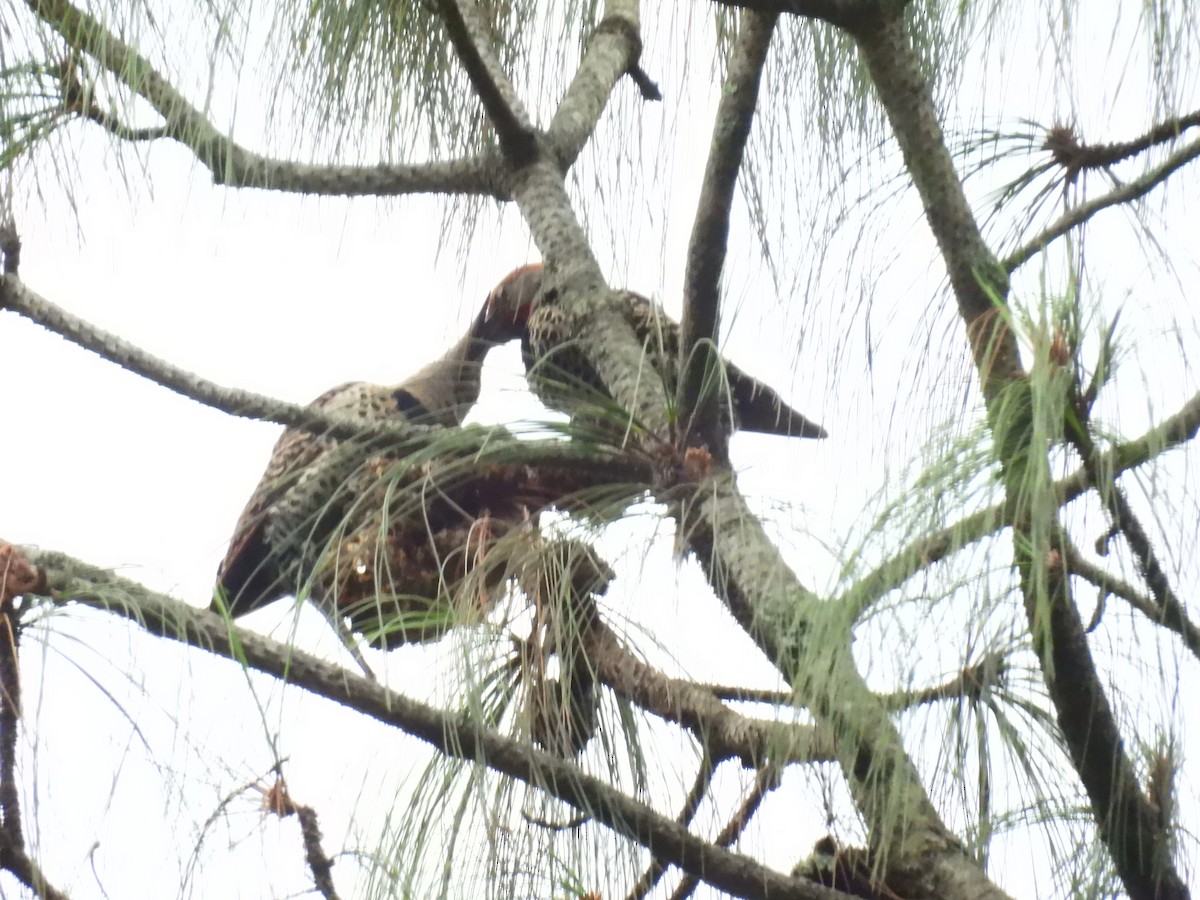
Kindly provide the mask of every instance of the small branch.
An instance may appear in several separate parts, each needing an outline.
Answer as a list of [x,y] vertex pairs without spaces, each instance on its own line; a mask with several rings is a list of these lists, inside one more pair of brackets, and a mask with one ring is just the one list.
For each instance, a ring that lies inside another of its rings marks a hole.
[[1060,125],[1049,130],[1043,148],[1051,151],[1054,162],[1066,170],[1068,182],[1073,181],[1080,171],[1109,167],[1132,157],[1156,145],[1175,141],[1189,128],[1200,126],[1200,111],[1167,120],[1151,128],[1146,134],[1127,142],[1092,145],[1081,143],[1070,128]]
[[987,653],[978,663],[967,666],[954,678],[942,684],[923,689],[900,691],[880,696],[880,701],[887,709],[898,712],[941,701],[965,699],[976,702],[984,691],[999,684],[1007,672],[1006,655],[999,652]]
[[[21,697],[19,663],[20,621],[14,607],[13,588],[9,586],[9,565],[0,571],[0,656],[0,826],[10,847],[16,852],[25,852],[20,809],[20,796],[15,773],[19,724],[21,716]],[[21,564],[22,560],[15,553],[3,553],[4,562]]]
[[713,684],[698,685],[711,693],[720,700],[730,702],[748,702],[763,703],[780,706],[795,706],[795,698],[792,692],[769,689],[758,689],[727,685]]
[[[954,678],[939,685],[916,690],[901,691],[879,695],[880,702],[889,710],[899,711],[944,700],[954,700],[962,698],[975,699],[984,687],[996,683],[1005,671],[1005,656],[1000,653],[991,653],[979,662],[966,667]],[[723,701],[764,703],[780,706],[795,706],[795,697],[791,692],[723,685],[697,685]]]
[[555,113],[547,132],[558,163],[564,173],[573,164],[591,136],[617,83],[628,73],[646,96],[649,88],[657,95],[657,88],[637,65],[642,47],[637,1],[633,0],[607,0],[603,17],[589,39],[582,60]]
[[747,767],[759,767],[769,760],[779,766],[795,762],[826,762],[835,760],[833,736],[826,730],[815,726],[763,721],[744,716],[728,708],[702,687],[690,681],[669,677],[639,660],[623,646],[610,627],[598,620],[582,634],[585,654],[600,680],[619,694],[659,717],[687,728],[714,761],[737,758]]
[[[973,543],[1012,525],[1016,499],[1011,497],[1005,501],[970,515],[926,537],[916,540],[845,590],[834,602],[847,604],[856,620],[864,614],[881,598],[920,571]],[[1200,429],[1200,392],[1194,395],[1174,414],[1139,438],[1116,444],[1102,454],[1097,464],[1099,469],[1115,477],[1195,438]],[[1091,485],[1086,469],[1080,466],[1074,473],[1054,483],[1054,493],[1060,507],[1076,499],[1090,489]]]
[[220,617],[156,593],[136,583],[56,552],[40,551],[29,556],[47,572],[49,595],[58,603],[73,602],[130,619],[150,633],[229,658],[412,734],[449,757],[482,762],[497,772],[528,783],[587,814],[624,837],[650,849],[670,863],[700,875],[706,882],[737,897],[775,897],[802,900],[839,900],[836,893],[784,875],[742,855],[718,848],[687,832],[685,828],[562,759],[491,731],[459,712],[443,711],[413,700],[312,655],[230,624]]
[[[215,184],[319,195],[350,196],[393,196],[416,193],[453,193],[483,195],[506,201],[508,194],[499,157],[487,156],[423,164],[360,166],[320,166],[274,159],[253,153],[223,134],[135,49],[106,29],[98,19],[64,0],[25,0],[31,11],[58,33],[72,50],[88,55],[144,100],[165,120],[159,132],[189,148],[200,163],[210,170]],[[133,130],[100,112],[98,117],[85,109],[78,111],[123,139],[152,138],[154,129]]]
[[761,78],[778,16],[746,11],[741,16],[738,35],[730,57],[728,71],[718,108],[697,210],[688,247],[680,347],[683,376],[681,419],[689,430],[696,429],[698,440],[723,459],[726,441],[717,411],[721,398],[720,388],[714,390],[714,369],[720,365],[716,350],[719,320],[720,283],[727,250],[731,208],[758,101]]
[[655,102],[662,101],[663,96],[659,87],[639,65],[635,64],[626,71],[628,75],[638,88],[644,100]]
[[518,169],[533,161],[537,152],[535,132],[528,115],[518,98],[493,49],[495,41],[482,20],[474,0],[439,0],[437,8],[455,51],[497,135],[501,149],[511,168]]
[[1196,635],[1196,629],[1171,585],[1148,535],[1118,482],[1116,473],[1102,465],[1103,459],[1091,435],[1091,405],[1086,400],[1077,379],[1072,384],[1074,416],[1066,430],[1067,439],[1079,454],[1090,483],[1096,490],[1102,504],[1108,513],[1112,529],[1122,532],[1158,608],[1157,620],[1187,640],[1187,634]]
[[321,842],[322,836],[318,826],[318,818],[316,812],[310,807],[301,805],[294,809],[300,823],[302,838],[306,852],[306,859],[313,875],[315,884],[320,894],[328,900],[337,900],[338,896],[332,880],[332,862],[322,849]]
[[1182,622],[1166,616],[1162,607],[1141,593],[1136,588],[1086,559],[1075,545],[1069,542],[1064,545],[1064,556],[1069,574],[1082,578],[1101,590],[1101,602],[1106,595],[1116,596],[1123,599],[1131,606],[1152,621],[1178,634],[1189,651],[1200,660],[1200,629],[1185,616]]
[[[729,847],[739,838],[769,792],[778,786],[778,770],[772,766],[758,770],[754,784],[739,807],[719,833],[714,842],[716,846]],[[673,900],[683,900],[693,894],[700,881],[694,875],[687,873],[683,877],[672,896]]]
[[316,889],[325,900],[338,900],[338,895],[332,879],[332,862],[323,849],[317,813],[312,807],[295,803],[280,772],[281,767],[277,767],[275,783],[264,792],[264,803],[269,812],[281,818],[295,815],[299,821],[306,861],[313,876]]
[[1108,193],[1074,207],[1049,226],[1041,233],[1005,258],[1002,263],[1004,270],[1010,274],[1043,250],[1055,240],[1076,228],[1104,209],[1113,206],[1128,203],[1143,196],[1189,162],[1200,156],[1200,139],[1196,139],[1173,153],[1160,165],[1149,170],[1138,178]]
[[[71,314],[32,291],[13,275],[6,275],[0,281],[0,309],[11,309],[47,329],[119,366],[193,400],[235,416],[271,421],[317,433],[330,433],[336,437],[350,437],[364,432],[361,428],[347,420],[250,392],[218,385],[157,357],[115,335],[105,331]],[[390,425],[386,430],[396,437],[412,436],[417,429],[400,423]]]
[[[675,821],[688,828],[694,818],[700,804],[710,788],[717,766],[706,752],[702,757],[699,768],[692,786],[685,798],[683,806]],[[626,900],[644,900],[657,885],[669,867],[653,856],[651,864],[630,890]]]

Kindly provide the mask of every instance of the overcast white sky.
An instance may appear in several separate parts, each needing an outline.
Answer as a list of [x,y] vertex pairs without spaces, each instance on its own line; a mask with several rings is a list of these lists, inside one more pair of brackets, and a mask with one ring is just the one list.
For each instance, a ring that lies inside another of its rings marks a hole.
[[[499,276],[536,256],[515,213],[487,213],[462,255],[442,238],[437,200],[316,200],[216,188],[184,151],[168,145],[121,154],[124,176],[95,127],[68,131],[79,169],[18,181],[15,209],[24,241],[22,277],[31,288],[82,317],[212,380],[303,402],[342,380],[399,381],[457,338]],[[152,640],[95,614],[56,615],[46,648],[27,642],[26,810],[35,847],[49,875],[73,896],[283,896],[308,884],[293,827],[262,821],[252,798],[240,800],[201,851],[193,881],[180,890],[198,828],[229,791],[265,772],[272,762],[261,721],[278,731],[294,796],[319,810],[329,849],[378,844],[388,811],[368,799],[391,796],[414,764],[413,742],[266,680],[251,679],[268,711],[262,717],[235,666]],[[835,257],[817,279],[798,234],[820,210],[819,196],[773,197],[794,242],[778,254],[801,293],[775,292],[741,220],[729,272],[726,349],[740,365],[770,381],[832,434],[824,443],[741,435],[733,446],[745,490],[772,516],[801,579],[821,592],[834,585],[845,548],[878,511],[870,496],[897,482],[898,468],[931,424],[962,409],[966,363],[951,309],[934,312],[942,270],[926,270],[934,252],[911,197],[879,218],[873,249],[847,273]],[[279,427],[229,418],[139,379],[11,314],[0,316],[0,384],[6,386],[0,538],[66,551],[203,606],[234,521],[261,473]],[[685,248],[715,94],[696,64],[684,94],[667,68],[674,27],[649,13],[646,65],[667,95],[657,107],[622,101],[641,121],[635,129],[604,126],[580,164],[584,187],[618,135],[628,143],[630,181],[588,198],[588,224],[611,279],[656,297],[677,314]],[[1126,435],[1139,433],[1150,412],[1169,412],[1196,389],[1196,373],[1176,364],[1177,339],[1195,348],[1196,330],[1179,289],[1133,246],[1127,216],[1117,212],[1094,230],[1093,274],[1107,308],[1129,304],[1122,324],[1140,343],[1119,419]],[[644,554],[636,542],[614,597],[703,679],[775,686],[773,672],[704,593],[695,569],[671,563],[668,537]],[[965,112],[962,128],[1029,117],[1048,124],[1074,105],[1089,137],[1123,140],[1143,129],[1149,117],[1133,65],[1092,51],[1113,28],[1097,13],[1096,30],[1068,89],[1056,98],[1022,60],[974,68],[964,76],[964,96],[987,79],[986,117]],[[773,796],[746,838],[786,869],[824,832],[820,808],[796,823],[796,792]],[[491,356],[478,421],[508,422],[541,414],[524,389],[515,346]],[[395,685],[412,684],[439,651],[406,648],[377,663]],[[935,351],[951,349],[955,376],[930,398],[918,363],[927,335]],[[1185,283],[1196,277],[1193,229],[1157,231]],[[1000,857],[993,874],[1020,897],[1041,892],[1028,880],[1047,876]],[[258,115],[253,65],[238,100],[238,133]],[[245,620],[286,637],[292,616],[279,607]],[[1179,334],[1138,318],[1142,305],[1179,314]],[[299,634],[303,646],[339,650],[311,621]],[[1196,690],[1194,664],[1175,685],[1174,702]],[[1169,223],[1182,213],[1163,204],[1153,212]],[[925,764],[936,764],[937,740],[931,740]]]

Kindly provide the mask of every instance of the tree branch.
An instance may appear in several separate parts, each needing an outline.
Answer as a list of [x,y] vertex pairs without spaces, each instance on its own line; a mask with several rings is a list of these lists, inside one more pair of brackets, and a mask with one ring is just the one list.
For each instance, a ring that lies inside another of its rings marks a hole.
[[474,722],[465,714],[436,710],[302,651],[229,624],[218,615],[200,610],[151,591],[138,584],[59,553],[40,551],[29,554],[30,561],[46,570],[48,594],[58,603],[74,602],[135,621],[147,632],[231,659],[405,731],[450,757],[482,762],[495,771],[530,784],[585,813],[626,838],[650,849],[672,864],[696,873],[711,885],[741,898],[795,898],[799,900],[838,900],[838,893],[781,874],[744,856],[713,847],[680,825],[557,757],[501,735]]
[[[1163,608],[1128,583],[1089,561],[1073,543],[1064,544],[1066,566],[1069,574],[1083,578],[1101,591],[1101,607],[1105,595],[1114,595],[1123,599],[1131,606],[1153,622],[1164,627],[1180,636],[1186,648],[1200,660],[1200,628],[1185,616],[1181,622],[1165,615]],[[1096,619],[1100,616],[1098,608]],[[1094,624],[1086,630],[1094,628]]]
[[[275,159],[253,153],[223,134],[136,50],[106,29],[99,20],[64,0],[25,0],[31,11],[58,33],[73,50],[87,54],[148,103],[165,121],[160,132],[190,149],[200,163],[210,170],[215,184],[321,195],[352,196],[393,196],[416,193],[456,193],[491,196],[503,201],[509,198],[499,157],[485,156],[424,164],[360,166],[321,166]],[[116,136],[129,139],[154,136],[148,130],[130,131],[111,122],[88,115]]]
[[1156,145],[1176,140],[1181,136],[1183,131],[1200,125],[1200,111],[1164,121],[1153,127],[1143,135],[1130,141],[1105,144],[1091,144],[1081,143],[1069,127],[1057,126],[1049,130],[1044,147],[1051,151],[1055,162],[1067,171],[1067,180],[1072,182],[1080,171],[1092,169],[1107,168],[1134,156]]
[[[712,782],[717,766],[706,752],[702,757],[697,775],[686,797],[682,808],[675,820],[685,827],[689,827]],[[669,867],[652,855],[651,864],[630,890],[626,900],[644,900],[657,885]]]
[[1134,511],[1117,479],[1116,473],[1103,467],[1101,455],[1091,435],[1091,405],[1084,398],[1084,391],[1076,374],[1071,383],[1071,402],[1073,416],[1068,416],[1066,431],[1067,439],[1080,455],[1090,483],[1095,489],[1114,529],[1123,534],[1159,611],[1157,620],[1187,640],[1188,634],[1196,636],[1196,629],[1172,586],[1144,527]]
[[291,796],[281,773],[281,766],[277,765],[275,783],[265,791],[265,805],[271,813],[281,818],[295,815],[300,825],[302,842],[305,849],[305,859],[313,876],[315,888],[325,900],[338,900],[338,895],[332,879],[332,861],[324,851],[317,813],[312,807],[296,803]]
[[[965,667],[957,676],[941,684],[921,689],[900,691],[878,695],[881,703],[888,709],[897,712],[943,700],[951,700],[963,698],[974,699],[982,687],[997,682],[1004,672],[1005,666],[1004,654],[998,653],[989,653],[979,662]],[[753,702],[784,706],[793,706],[794,696],[789,692],[746,688],[722,685],[698,685],[721,700],[736,702]]]
[[601,681],[621,695],[664,720],[679,724],[691,731],[705,751],[716,762],[736,758],[746,767],[759,767],[769,761],[779,767],[794,762],[827,762],[835,759],[833,735],[818,727],[756,720],[729,709],[711,693],[693,682],[669,677],[641,661],[622,645],[612,629],[598,619],[581,634],[585,656]]
[[[898,587],[914,575],[963,548],[1012,524],[1019,496],[1009,494],[1004,502],[976,512],[934,533],[913,542],[841,593],[833,602],[846,604],[851,610],[851,616],[857,620],[888,592]],[[1195,438],[1200,429],[1200,392],[1194,395],[1174,414],[1139,438],[1117,443],[1102,454],[1096,466],[1115,477]],[[1072,502],[1092,487],[1086,468],[1082,466],[1070,475],[1053,483],[1053,492],[1060,507]]]
[[[758,770],[754,784],[741,803],[714,840],[715,846],[728,847],[738,839],[769,792],[778,786],[779,771],[772,765]],[[698,879],[690,873],[686,873],[672,895],[672,900],[683,900],[693,894],[699,883]]]
[[493,48],[495,41],[482,20],[474,0],[439,0],[437,8],[455,51],[497,135],[501,149],[511,168],[517,169],[533,161],[537,153],[536,135],[528,115],[503,70]]
[[716,370],[721,366],[717,349],[721,277],[727,250],[731,207],[757,104],[761,78],[778,16],[747,11],[742,14],[716,116],[710,149],[687,254],[680,349],[682,378],[680,419],[688,430],[696,429],[700,442],[708,446],[719,458],[725,458],[727,438],[717,411],[722,399],[720,386],[713,390]]
[[638,62],[642,46],[637,1],[633,0],[607,0],[603,17],[590,38],[580,64],[552,119],[548,133],[558,164],[563,172],[569,170],[590,138],[616,84]]
[[[312,432],[347,438],[364,434],[364,429],[350,420],[239,389],[218,385],[157,357],[126,341],[75,316],[29,289],[14,275],[5,275],[0,280],[0,309],[11,309],[47,329],[121,367],[195,401],[235,416],[271,421]],[[400,438],[414,436],[420,429],[402,423],[384,423],[381,433]]]
[[1002,265],[1005,271],[1010,274],[1043,250],[1055,240],[1088,221],[1093,216],[1106,208],[1127,203],[1143,196],[1189,162],[1200,156],[1200,139],[1196,139],[1174,152],[1161,164],[1149,170],[1136,179],[1092,200],[1074,207],[1036,236],[1004,259]]

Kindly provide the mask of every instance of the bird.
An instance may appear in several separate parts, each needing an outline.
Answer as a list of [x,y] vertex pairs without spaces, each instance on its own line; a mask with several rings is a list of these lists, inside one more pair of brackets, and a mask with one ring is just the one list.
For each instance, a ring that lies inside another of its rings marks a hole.
[[[345,519],[363,497],[371,478],[378,479],[390,457],[377,446],[368,447],[289,427],[277,441],[264,473],[238,520],[226,555],[219,567],[211,610],[238,618],[310,585],[322,586],[312,575],[319,559],[339,560],[338,547],[328,554],[330,541],[346,536]],[[432,429],[458,427],[480,393],[480,366],[488,350],[519,336],[524,329],[493,300],[494,293],[507,289],[505,279],[488,296],[465,335],[444,354],[403,381],[388,386],[353,381],[327,390],[309,406],[366,425],[383,421],[402,421]],[[324,596],[312,596],[321,610],[336,626],[342,615],[337,596],[327,596],[336,576],[324,579]],[[434,630],[420,630],[417,639],[433,636]],[[391,457],[403,451],[392,448]]]
[[[522,353],[530,389],[549,407],[570,413],[579,413],[580,405],[611,406],[613,400],[595,369],[566,330],[566,321],[553,290],[544,290],[544,267],[537,262],[514,270],[489,299],[495,314],[522,327]],[[736,364],[721,358],[733,419],[731,429],[774,435],[820,439],[828,436],[826,430],[788,405],[773,388],[744,372]],[[679,382],[681,326],[649,299],[632,291],[624,291],[624,313],[636,337],[669,392],[675,390]]]

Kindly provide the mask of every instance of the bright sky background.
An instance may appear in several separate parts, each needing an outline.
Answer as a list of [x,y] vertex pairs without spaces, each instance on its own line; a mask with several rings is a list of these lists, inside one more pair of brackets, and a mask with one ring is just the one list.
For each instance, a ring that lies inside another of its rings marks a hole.
[[[515,212],[486,213],[462,255],[442,238],[437,200],[321,200],[212,188],[209,175],[174,145],[121,154],[124,176],[95,126],[68,130],[79,168],[18,183],[15,208],[24,243],[21,275],[29,287],[85,319],[212,380],[303,403],[343,380],[397,381],[444,352],[503,273],[537,256]],[[28,639],[23,657],[26,685],[25,810],[35,851],[50,877],[74,897],[282,896],[309,883],[293,824],[261,819],[254,796],[237,800],[192,861],[194,833],[229,791],[266,773],[272,760],[245,677],[231,664],[142,636],[103,616],[72,611],[56,616],[45,649]],[[835,583],[842,541],[879,511],[868,498],[889,484],[930,424],[930,399],[916,366],[927,334],[936,353],[950,349],[958,373],[969,371],[952,310],[934,311],[941,269],[926,270],[934,249],[908,197],[881,218],[870,259],[894,261],[884,276],[842,272],[836,259],[811,283],[802,241],[781,252],[808,296],[777,293],[760,265],[743,219],[728,271],[726,348],[731,359],[767,380],[832,434],[825,443],[739,435],[733,449],[743,488],[773,518],[801,580],[822,592]],[[217,561],[281,429],[225,416],[138,378],[12,315],[0,316],[0,383],[6,386],[0,538],[69,552],[198,605],[207,605]],[[648,17],[646,67],[668,95],[663,105],[636,105],[628,83],[617,89],[640,124],[617,131],[609,119],[578,166],[585,191],[611,142],[621,139],[643,178],[588,198],[588,225],[610,279],[652,295],[678,315],[683,260],[715,96],[705,63],[695,64],[682,96],[669,70],[674,25]],[[414,765],[412,742],[328,704],[253,678],[282,746],[293,796],[319,810],[328,850],[379,843],[390,797]],[[676,570],[667,536],[644,554],[634,527],[635,544],[610,601],[631,612],[701,679],[775,687],[773,672],[706,594],[693,564]],[[965,95],[987,77],[987,113],[965,112],[961,128],[1028,117],[1047,125],[1072,104],[1052,98],[1019,58],[990,71],[984,63],[964,75]],[[1143,130],[1151,114],[1128,72],[1117,99],[1117,76],[1090,52],[1080,53],[1076,84],[1106,86],[1095,95],[1078,92],[1085,137],[1122,140]],[[1173,303],[1185,341],[1197,337],[1178,285],[1163,284],[1139,250],[1132,256],[1093,252],[1093,275],[1113,301],[1134,306],[1121,323],[1141,340],[1138,304]],[[773,794],[746,839],[786,870],[824,833],[820,809],[797,823],[794,791]],[[1195,372],[1143,365],[1150,349],[1136,353],[1145,374],[1120,409],[1122,431],[1131,436],[1196,390]],[[516,346],[492,354],[476,421],[507,422],[541,415],[524,388]],[[406,648],[372,663],[403,690],[444,648]],[[1184,281],[1195,277],[1194,231],[1158,230]],[[1002,847],[993,874],[1017,896],[1035,896],[1027,865],[1006,863]],[[1093,246],[1129,247],[1128,216],[1114,212],[1092,232]],[[244,621],[286,638],[293,615],[282,603]],[[238,135],[262,114],[252,79],[238,95]],[[938,420],[962,408],[963,386],[943,383],[932,401]],[[296,637],[301,646],[340,652],[313,616]],[[779,197],[781,220],[807,210],[814,216],[819,197]],[[1180,676],[1175,700],[1196,689],[1194,665]],[[865,295],[874,297],[869,314],[844,315]],[[179,891],[180,874],[194,865],[194,884]],[[279,878],[270,888],[253,881],[264,869]],[[1160,204],[1154,213],[1171,222],[1181,211]],[[1097,12],[1096,42],[1113,29]],[[927,650],[905,643],[897,658]],[[1148,335],[1176,348],[1173,335]]]

